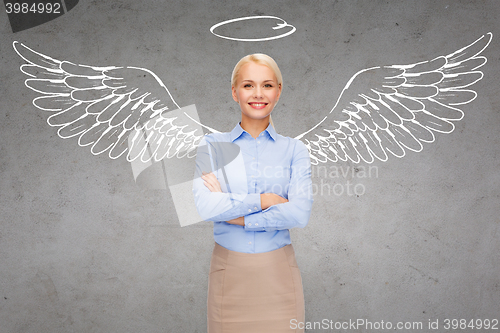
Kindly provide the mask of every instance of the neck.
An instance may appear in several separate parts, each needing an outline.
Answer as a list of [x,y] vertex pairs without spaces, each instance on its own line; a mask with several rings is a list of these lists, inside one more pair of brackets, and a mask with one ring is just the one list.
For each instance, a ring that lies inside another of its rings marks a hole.
[[254,119],[242,118],[240,125],[243,129],[251,135],[254,139],[258,137],[258,135],[268,127],[269,123],[269,115],[268,117],[261,119]]

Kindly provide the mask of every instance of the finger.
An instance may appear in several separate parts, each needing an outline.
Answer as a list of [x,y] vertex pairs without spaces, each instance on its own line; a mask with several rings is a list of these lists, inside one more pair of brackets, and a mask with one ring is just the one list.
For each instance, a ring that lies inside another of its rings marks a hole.
[[202,175],[201,177],[203,180],[208,182],[212,184],[214,183],[214,178],[209,176],[209,174],[204,174],[206,175]]
[[214,188],[214,192],[222,192],[220,184],[217,182],[216,184],[212,184],[213,188]]
[[216,180],[217,182],[217,177],[212,173],[209,173],[205,174],[205,177],[209,179]]
[[204,180],[209,183],[213,186],[215,186],[219,183],[218,182],[216,178],[209,177],[208,176],[204,177]]
[[204,185],[212,192],[222,192],[220,185],[217,181],[216,181],[215,185],[213,181],[204,181]]
[[204,184],[211,192],[214,192],[215,190],[212,184],[209,183],[205,181]]
[[239,222],[239,218],[237,218],[227,221],[227,223],[232,224],[240,224]]
[[210,175],[212,175],[214,174],[210,172],[210,173],[203,171],[202,172],[201,178],[202,177],[206,177]]
[[216,191],[222,192],[220,184],[218,180],[214,174],[212,172],[211,174],[207,174],[204,180],[210,183]]

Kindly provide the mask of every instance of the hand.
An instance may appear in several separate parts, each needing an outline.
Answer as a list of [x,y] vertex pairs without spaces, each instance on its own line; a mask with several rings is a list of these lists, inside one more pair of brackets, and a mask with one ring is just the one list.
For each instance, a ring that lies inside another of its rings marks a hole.
[[227,223],[232,224],[243,226],[245,225],[244,222],[244,217],[243,216],[227,221]]
[[[216,177],[213,173],[209,173],[203,172],[201,177],[204,181],[204,185],[212,192],[222,192],[220,184]],[[244,226],[244,217],[242,216],[237,218],[227,221],[227,223],[232,224]]]
[[274,193],[265,193],[261,194],[261,209],[264,210],[274,205],[288,202],[288,200]]
[[220,184],[216,177],[213,173],[212,173],[201,172],[203,173],[201,177],[204,181],[204,185],[212,192],[222,192]]

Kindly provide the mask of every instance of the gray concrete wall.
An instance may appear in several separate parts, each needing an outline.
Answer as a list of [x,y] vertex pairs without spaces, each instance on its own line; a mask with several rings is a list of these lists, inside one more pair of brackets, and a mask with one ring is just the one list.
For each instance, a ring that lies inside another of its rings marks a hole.
[[[195,104],[203,124],[228,132],[239,121],[239,110],[230,95],[229,79],[232,68],[240,57],[257,51],[271,54],[281,67],[285,82],[282,98],[272,117],[279,133],[294,137],[318,122],[330,110],[346,82],[355,72],[371,66],[413,63],[452,53],[488,32],[493,32],[493,43],[483,52],[489,61],[482,69],[485,77],[472,87],[479,93],[477,99],[462,107],[465,114],[453,133],[440,135],[421,152],[372,164],[371,175],[351,174],[354,167],[369,171],[369,165],[340,162],[328,165],[329,176],[314,175],[314,184],[325,191],[339,183],[336,193],[317,191],[309,226],[291,232],[304,284],[307,321],[333,320],[338,322],[361,319],[377,322],[422,322],[425,332],[429,322],[439,320],[438,332],[445,332],[445,319],[500,319],[499,234],[500,155],[499,28],[500,7],[498,1],[246,1],[82,1],[65,15],[37,27],[12,34],[6,14],[0,12],[0,332],[206,332],[207,277],[213,241],[211,224],[203,223],[180,228],[170,194],[163,190],[144,190],[135,184],[129,163],[123,159],[112,160],[105,155],[94,156],[74,139],[62,140],[46,122],[50,112],[39,111],[30,103],[38,94],[26,88],[19,66],[24,63],[11,48],[15,40],[52,57],[81,64],[145,67],[155,72],[172,92],[179,106]],[[292,36],[265,42],[237,42],[219,38],[208,32],[211,26],[227,19],[254,15],[277,15],[298,29]],[[364,326],[348,330],[309,329],[310,332],[376,332]],[[364,193],[359,196],[337,192],[348,182]],[[331,174],[332,166],[350,172],[346,176]]]

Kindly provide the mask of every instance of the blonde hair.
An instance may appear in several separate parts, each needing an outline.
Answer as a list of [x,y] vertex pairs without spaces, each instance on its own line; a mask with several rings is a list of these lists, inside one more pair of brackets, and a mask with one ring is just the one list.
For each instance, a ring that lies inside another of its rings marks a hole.
[[[246,56],[239,60],[239,61],[235,66],[232,73],[231,82],[231,87],[234,87],[237,81],[240,69],[244,65],[251,62],[262,65],[266,66],[272,70],[277,78],[278,86],[281,86],[281,89],[283,89],[283,82],[281,72],[277,64],[274,59],[269,56],[265,54],[260,53],[251,54]],[[271,115],[269,116],[270,124],[274,127]]]

